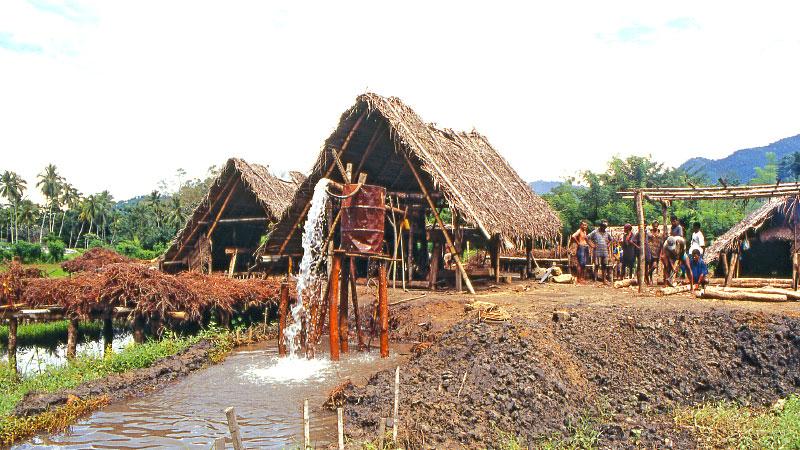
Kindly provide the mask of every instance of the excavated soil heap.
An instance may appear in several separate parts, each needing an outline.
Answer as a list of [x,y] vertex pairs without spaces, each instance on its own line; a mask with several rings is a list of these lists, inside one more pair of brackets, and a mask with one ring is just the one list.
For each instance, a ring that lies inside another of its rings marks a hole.
[[[515,318],[511,323],[489,324],[471,319],[456,324],[436,342],[401,368],[401,437],[410,448],[451,446],[488,447],[497,442],[499,431],[514,433],[533,446],[545,436],[569,434],[569,425],[588,415],[597,418],[603,447],[647,446],[693,446],[694,442],[688,431],[677,429],[670,413],[675,406],[725,399],[767,405],[800,389],[800,320],[791,318],[725,311],[671,313],[637,310],[635,318],[611,309],[558,312],[551,318]],[[348,434],[357,439],[374,440],[380,417],[391,417],[394,372],[379,372],[363,387],[349,387],[345,392]]]

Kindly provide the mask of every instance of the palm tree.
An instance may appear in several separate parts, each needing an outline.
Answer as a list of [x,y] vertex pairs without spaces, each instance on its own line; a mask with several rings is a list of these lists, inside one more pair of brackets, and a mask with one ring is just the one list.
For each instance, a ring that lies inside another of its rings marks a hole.
[[81,194],[69,183],[64,182],[62,186],[60,198],[60,204],[65,207],[62,212],[62,217],[58,235],[61,238],[66,215],[68,210],[76,210],[79,206],[81,199]]
[[95,195],[90,195],[82,200],[80,207],[79,219],[81,222],[81,228],[76,239],[76,243],[78,242],[83,230],[83,224],[88,221],[89,223],[88,235],[92,232],[92,228],[97,212],[97,203]]
[[168,219],[170,225],[171,225],[177,229],[185,223],[187,217],[182,206],[180,199],[177,195],[172,195]]
[[[113,210],[114,203],[113,198],[109,191],[105,190],[96,196],[96,203],[97,201],[96,211],[98,223],[102,223],[102,239],[105,240],[106,236],[106,231],[110,216]],[[99,231],[97,235],[100,235]]]
[[18,219],[25,228],[26,230],[26,238],[29,242],[31,229],[35,224],[39,210],[38,205],[27,199],[26,199],[19,202],[18,211]]
[[27,184],[25,180],[15,172],[5,171],[0,178],[0,196],[5,197],[12,206],[13,210],[12,222],[13,221],[11,240],[12,243],[18,241],[18,227],[17,210],[18,204],[24,193]]
[[161,200],[161,195],[158,190],[153,190],[148,196],[146,200],[147,203],[150,207],[154,215],[156,223],[156,227],[160,227],[163,219],[164,213],[163,208],[163,204]]
[[[53,232],[54,225],[53,214],[53,207],[57,201],[62,187],[62,179],[58,173],[56,166],[52,164],[48,164],[43,172],[38,175],[38,180],[36,187],[40,189],[44,197],[47,199],[48,213],[50,220],[50,232]],[[44,214],[43,217],[40,239],[40,241],[44,233]]]

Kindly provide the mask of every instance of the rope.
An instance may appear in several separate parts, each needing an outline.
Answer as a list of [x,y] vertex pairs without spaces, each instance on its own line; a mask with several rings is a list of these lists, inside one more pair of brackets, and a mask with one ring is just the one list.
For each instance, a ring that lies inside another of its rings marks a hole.
[[356,189],[352,192],[346,195],[338,195],[331,193],[326,187],[326,193],[330,196],[334,198],[342,200],[345,199],[349,198],[355,195],[360,189],[363,185],[363,183],[358,183]]

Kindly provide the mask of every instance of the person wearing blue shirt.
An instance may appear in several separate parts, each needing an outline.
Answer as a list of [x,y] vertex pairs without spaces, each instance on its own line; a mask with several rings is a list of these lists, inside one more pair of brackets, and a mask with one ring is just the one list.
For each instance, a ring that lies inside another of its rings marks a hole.
[[708,274],[708,269],[702,257],[702,250],[699,246],[695,245],[690,248],[690,257],[688,270],[686,271],[687,281],[690,284],[692,291],[698,290],[706,285]]

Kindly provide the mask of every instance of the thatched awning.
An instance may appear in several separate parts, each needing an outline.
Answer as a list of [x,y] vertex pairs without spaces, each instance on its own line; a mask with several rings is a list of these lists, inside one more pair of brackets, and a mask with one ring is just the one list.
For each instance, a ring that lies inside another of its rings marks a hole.
[[[266,229],[267,224],[276,222],[289,206],[299,183],[305,178],[297,172],[290,173],[291,180],[283,180],[271,174],[267,167],[250,163],[238,158],[231,158],[227,162],[203,199],[189,218],[185,226],[179,231],[162,258],[166,261],[181,258],[184,251],[208,229],[227,197],[237,197],[229,201],[233,205],[246,203],[247,215],[259,214],[265,220],[261,225]],[[254,212],[253,203],[257,205]],[[238,187],[238,191],[230,192]]]
[[[427,189],[439,192],[449,206],[458,212],[468,225],[479,229],[484,236],[498,235],[519,242],[529,237],[554,239],[562,226],[558,214],[525,183],[505,159],[496,151],[485,137],[474,131],[464,132],[438,128],[425,122],[398,98],[367,93],[358,97],[355,104],[342,115],[336,129],[327,140],[309,176],[299,187],[290,207],[275,228],[264,248],[264,254],[294,254],[302,252],[299,233],[293,233],[294,227],[304,219],[305,208],[311,198],[314,186],[329,170],[333,162],[331,151],[339,151],[345,147],[340,159],[369,174],[368,183],[382,185],[391,191],[404,192],[419,192],[419,186],[405,161],[407,156],[420,174]],[[338,171],[333,171],[329,177],[341,181]],[[291,233],[288,245],[282,244]]]
[[786,205],[793,204],[789,201],[795,197],[781,197],[769,200],[756,210],[751,213],[744,219],[714,241],[712,245],[705,250],[704,257],[705,262],[708,263],[718,260],[720,252],[726,252],[737,249],[742,239],[749,230],[759,228],[777,214],[785,211]]

